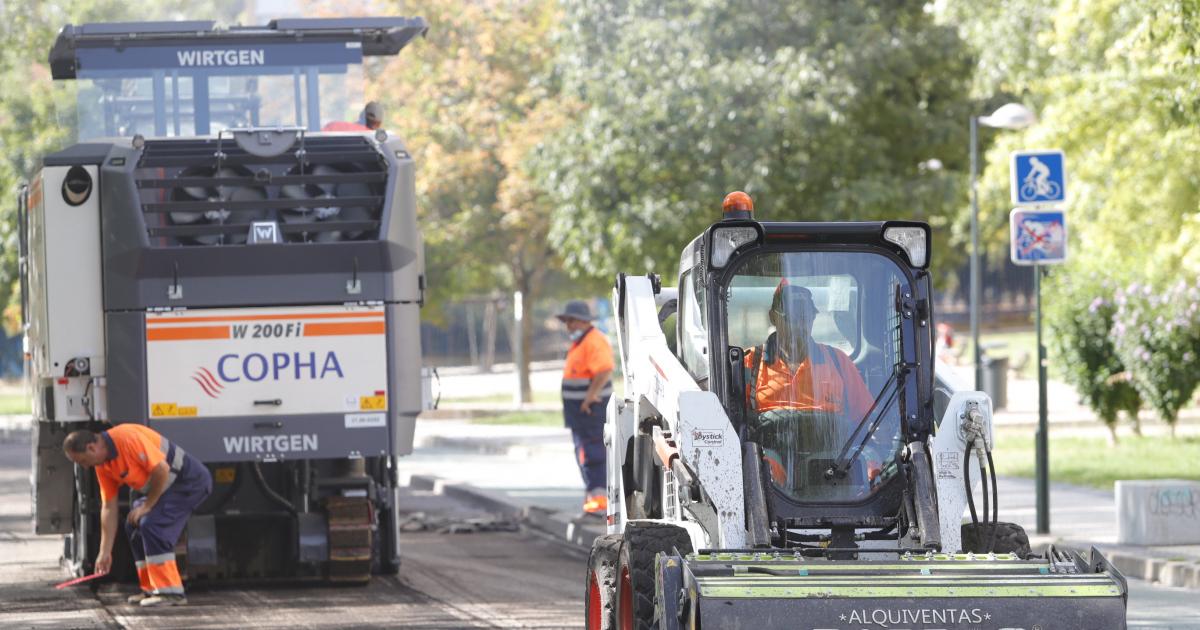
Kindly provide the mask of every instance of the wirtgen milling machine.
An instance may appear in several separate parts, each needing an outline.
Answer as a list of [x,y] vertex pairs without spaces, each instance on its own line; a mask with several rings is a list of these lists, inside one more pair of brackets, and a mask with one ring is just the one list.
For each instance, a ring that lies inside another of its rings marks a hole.
[[[991,402],[982,392],[960,391],[935,373],[929,226],[920,222],[776,223],[753,220],[749,196],[736,192],[727,199],[725,219],[712,225],[682,252],[677,288],[661,287],[658,277],[621,275],[613,294],[625,391],[609,405],[605,440],[609,454],[608,535],[596,539],[589,562],[586,607],[588,628],[987,629],[1124,629],[1126,590],[1123,577],[1094,549],[1088,557],[1055,548],[1035,558],[1020,527],[999,521],[991,459]],[[676,350],[669,347],[662,324],[675,314]],[[980,509],[969,490],[983,480]]]
[[[21,196],[22,275],[29,379],[33,390],[35,532],[65,535],[64,558],[73,572],[88,572],[97,551],[99,497],[92,472],[73,468],[60,449],[67,431],[144,423],[207,464],[214,476],[214,492],[191,519],[178,551],[190,578],[313,577],[357,581],[399,569],[395,457],[411,452],[415,418],[423,406],[418,314],[424,291],[423,248],[414,210],[414,163],[399,136],[353,124],[363,110],[361,69],[364,57],[394,55],[427,29],[421,18],[279,19],[264,27],[217,27],[211,22],[91,24],[63,28],[49,56],[53,77],[77,95],[78,144],[51,155]],[[323,132],[333,122],[362,131]]]

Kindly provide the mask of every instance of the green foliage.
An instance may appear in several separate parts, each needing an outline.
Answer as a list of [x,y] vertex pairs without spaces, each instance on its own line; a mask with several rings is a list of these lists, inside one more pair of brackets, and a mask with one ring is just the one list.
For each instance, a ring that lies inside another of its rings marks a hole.
[[51,79],[48,63],[49,52],[57,33],[65,24],[74,23],[177,19],[215,19],[225,22],[235,21],[243,3],[239,0],[162,0],[152,3],[132,3],[119,0],[67,0],[60,2],[0,2],[0,84],[6,86],[0,102],[0,262],[0,309],[9,332],[18,319],[14,305],[20,294],[11,288],[17,283],[17,229],[15,196],[20,182],[29,180],[38,169],[44,155],[67,147],[74,136],[75,100],[70,84],[55,84]]
[[1133,283],[1114,294],[1115,310],[1112,337],[1121,361],[1130,368],[1134,384],[1141,396],[1158,414],[1162,420],[1173,427],[1180,408],[1187,404],[1200,381],[1200,279],[1194,283],[1178,282],[1165,290],[1157,290],[1149,285]]
[[1115,427],[1119,412],[1125,412],[1135,419],[1142,402],[1137,390],[1126,377],[1126,367],[1119,357],[1112,338],[1113,319],[1117,306],[1113,299],[1114,284],[1092,273],[1082,283],[1078,277],[1066,282],[1056,279],[1050,283],[1047,293],[1053,296],[1047,314],[1049,324],[1048,344],[1064,377],[1079,393],[1083,400],[1112,431]]
[[[542,292],[546,273],[557,266],[547,235],[553,204],[534,184],[524,163],[545,136],[563,125],[575,107],[569,99],[561,99],[550,73],[554,47],[544,45],[560,16],[553,0],[490,0],[468,3],[451,0],[390,2],[385,13],[423,16],[430,25],[429,37],[412,45],[400,55],[370,70],[368,93],[387,104],[388,124],[403,136],[418,163],[417,196],[426,247],[430,300],[436,308],[454,299],[502,289],[519,290],[531,300]],[[340,5],[329,3],[331,11],[342,11]]]
[[[568,90],[589,106],[585,112],[535,156],[539,181],[559,203],[550,236],[573,276],[611,278],[616,271],[673,273],[681,246],[719,217],[721,199],[731,190],[744,189],[755,198],[759,216],[769,220],[859,220],[918,217],[931,221],[940,240],[949,215],[963,200],[968,103],[966,98],[972,61],[955,31],[935,24],[921,2],[818,1],[744,2],[734,6],[716,1],[632,0],[615,5],[565,0],[559,71]],[[921,164],[936,157],[943,169],[921,169]],[[935,259],[945,263],[948,251],[935,247]]]

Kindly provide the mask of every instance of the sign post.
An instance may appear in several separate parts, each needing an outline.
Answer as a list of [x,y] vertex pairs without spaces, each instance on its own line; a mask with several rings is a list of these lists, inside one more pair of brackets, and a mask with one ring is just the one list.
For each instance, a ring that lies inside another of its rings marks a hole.
[[1011,257],[1014,264],[1034,266],[1036,302],[1036,321],[1039,398],[1039,419],[1036,444],[1037,533],[1049,534],[1047,379],[1046,353],[1042,335],[1042,314],[1041,283],[1045,265],[1062,263],[1066,260],[1067,238],[1065,214],[1061,209],[1053,208],[1066,200],[1067,183],[1064,153],[1060,150],[1014,151],[1011,166],[1011,200],[1016,207],[1010,215]]
[[1067,226],[1064,212],[1058,209],[1042,210],[1015,208],[1010,214],[1010,254],[1013,264],[1033,266],[1035,279],[1039,418],[1036,440],[1036,451],[1037,533],[1049,534],[1048,443],[1047,390],[1047,367],[1042,332],[1042,310],[1041,281],[1045,265],[1062,263],[1066,260],[1067,246]]

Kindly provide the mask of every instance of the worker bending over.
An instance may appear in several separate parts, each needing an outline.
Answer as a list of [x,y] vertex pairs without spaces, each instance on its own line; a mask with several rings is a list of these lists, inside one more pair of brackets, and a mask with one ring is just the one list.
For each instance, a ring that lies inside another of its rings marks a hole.
[[120,485],[130,486],[134,498],[125,526],[137,570],[141,593],[129,597],[129,603],[149,607],[187,604],[183,584],[175,560],[174,548],[192,512],[211,493],[212,477],[204,465],[158,433],[143,425],[127,423],[97,434],[88,430],[77,430],[68,435],[63,446],[64,452],[71,461],[86,468],[94,467],[102,499],[100,548],[95,563],[95,573],[108,573],[111,569],[113,548],[119,517],[117,496]]

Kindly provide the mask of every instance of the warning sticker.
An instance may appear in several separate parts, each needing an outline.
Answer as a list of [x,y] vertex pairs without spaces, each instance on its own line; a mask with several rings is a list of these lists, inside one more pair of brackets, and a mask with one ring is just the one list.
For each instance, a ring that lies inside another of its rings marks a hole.
[[938,479],[958,479],[961,475],[960,453],[955,452],[945,452],[938,454],[937,460],[936,471]]
[[178,407],[176,403],[153,403],[151,406],[151,413],[152,417],[172,417],[178,415]]
[[386,396],[380,395],[376,395],[374,396],[361,396],[360,399],[359,410],[382,410],[386,409]]

